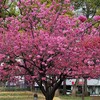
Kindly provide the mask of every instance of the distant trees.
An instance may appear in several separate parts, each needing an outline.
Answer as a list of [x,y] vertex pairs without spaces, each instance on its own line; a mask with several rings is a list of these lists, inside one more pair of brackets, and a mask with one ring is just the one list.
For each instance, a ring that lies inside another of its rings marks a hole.
[[0,18],[5,18],[9,16],[11,17],[12,16],[17,16],[19,13],[18,8],[17,10],[17,5],[16,5],[18,1],[19,0],[0,0]]
[[93,18],[93,16],[97,13],[100,8],[100,0],[71,0],[72,4],[73,4],[75,9],[77,9],[82,8],[82,12],[85,16],[86,15],[87,18],[90,18],[88,17]]

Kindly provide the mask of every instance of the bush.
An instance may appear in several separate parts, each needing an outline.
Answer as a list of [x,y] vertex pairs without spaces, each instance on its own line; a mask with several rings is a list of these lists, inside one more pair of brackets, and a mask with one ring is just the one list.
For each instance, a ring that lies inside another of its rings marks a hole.
[[0,87],[0,91],[22,91],[31,90],[29,88],[25,88],[13,87]]

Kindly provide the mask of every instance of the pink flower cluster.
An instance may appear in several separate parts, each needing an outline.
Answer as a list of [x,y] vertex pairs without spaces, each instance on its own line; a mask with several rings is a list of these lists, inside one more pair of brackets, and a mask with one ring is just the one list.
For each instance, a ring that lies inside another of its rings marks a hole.
[[80,15],[78,19],[82,22],[86,21],[87,20],[86,16],[81,15],[81,17]]
[[100,15],[97,15],[92,18],[96,21],[100,21]]

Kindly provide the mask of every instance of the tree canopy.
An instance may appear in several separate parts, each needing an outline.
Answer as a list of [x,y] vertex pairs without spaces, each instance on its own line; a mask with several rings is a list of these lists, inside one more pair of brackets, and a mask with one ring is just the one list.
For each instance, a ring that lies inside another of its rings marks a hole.
[[[31,83],[34,81],[38,84],[40,88],[46,99],[47,100],[52,100],[54,96],[56,89],[61,85],[62,81],[66,78],[74,78],[83,77],[87,78],[91,77],[94,78],[99,77],[100,73],[100,27],[99,23],[100,19],[100,16],[95,16],[93,20],[90,22],[88,22],[86,17],[85,16],[81,16],[77,18],[73,16],[71,17],[67,15],[66,14],[66,13],[70,7],[63,6],[70,3],[69,0],[58,0],[57,2],[53,0],[49,6],[47,6],[47,2],[42,3],[38,0],[29,0],[25,1],[23,0],[19,0],[18,4],[17,5],[20,11],[20,15],[18,16],[7,17],[4,22],[1,18],[2,23],[0,25],[1,25],[0,30],[0,59],[1,63],[0,70],[0,79],[6,78],[4,77],[9,74],[10,79],[14,79],[15,77],[16,76],[21,75],[25,76],[28,82]],[[98,26],[95,27],[95,26],[98,22]]]
[[85,16],[86,15],[87,18],[91,17],[89,18],[91,18],[95,15],[96,15],[98,11],[100,8],[100,0],[71,0],[71,1],[74,6],[74,7],[76,10],[82,8],[82,12]]

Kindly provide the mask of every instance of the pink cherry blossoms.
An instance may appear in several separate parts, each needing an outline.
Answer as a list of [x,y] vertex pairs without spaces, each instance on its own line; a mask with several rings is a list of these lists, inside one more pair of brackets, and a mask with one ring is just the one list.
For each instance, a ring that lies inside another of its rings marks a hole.
[[92,18],[96,21],[100,21],[100,16],[98,15],[97,15]]
[[[14,76],[23,75],[24,75],[29,83],[32,84],[34,80],[39,85],[42,92],[47,100],[52,100],[54,96],[54,94],[56,90],[65,78],[70,78],[83,77],[87,78],[92,77],[94,78],[99,76],[100,70],[100,36],[100,31],[99,29],[100,25],[98,25],[98,27],[94,27],[91,23],[93,22],[88,22],[86,17],[85,16],[81,16],[77,18],[73,16],[71,17],[67,15],[67,11],[70,7],[66,8],[65,4],[69,4],[69,0],[58,0],[58,3],[54,0],[53,0],[49,6],[48,7],[47,2],[42,3],[37,0],[31,0],[23,1],[25,0],[21,0],[19,1],[17,6],[19,7],[20,11],[20,15],[15,17],[9,17],[5,18],[5,21],[3,21],[0,29],[0,61],[5,64],[3,64],[0,68],[0,72],[5,75],[4,76],[0,76],[1,79],[9,73],[12,80]],[[95,18],[94,19],[98,24],[99,17]],[[9,69],[9,71],[8,71],[4,69]],[[6,24],[5,26],[5,22],[6,20]],[[47,98],[50,97],[51,95],[51,98]]]

